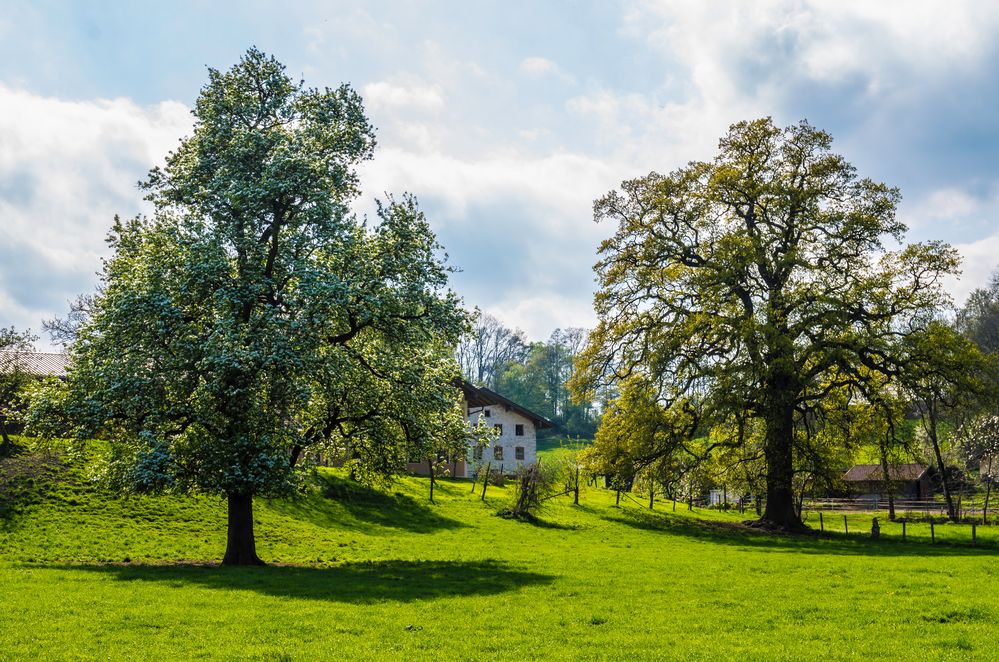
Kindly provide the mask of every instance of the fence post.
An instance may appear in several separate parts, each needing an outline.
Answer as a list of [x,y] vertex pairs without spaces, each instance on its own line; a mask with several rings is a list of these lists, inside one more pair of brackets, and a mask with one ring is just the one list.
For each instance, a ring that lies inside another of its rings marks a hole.
[[935,544],[935,529],[934,520],[930,519],[931,540],[931,544]]
[[902,541],[905,542],[906,538],[906,520],[902,520]]
[[819,512],[820,524],[820,532],[824,532],[824,526],[823,515],[821,511]]
[[977,543],[976,527],[976,523],[972,521],[972,545],[976,545]]
[[847,516],[845,515],[843,516],[844,522],[845,533],[848,534],[848,523]]

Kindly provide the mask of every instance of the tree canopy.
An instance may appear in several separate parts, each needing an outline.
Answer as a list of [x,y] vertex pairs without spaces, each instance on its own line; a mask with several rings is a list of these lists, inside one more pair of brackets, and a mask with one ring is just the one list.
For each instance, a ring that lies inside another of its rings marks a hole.
[[116,221],[108,239],[113,255],[105,262],[99,289],[73,324],[67,407],[80,435],[102,434],[112,440],[113,456],[108,475],[123,489],[198,491],[226,496],[229,509],[229,534],[224,563],[258,563],[253,534],[252,497],[287,493],[297,485],[303,455],[311,448],[336,456],[359,478],[369,479],[399,471],[412,453],[425,453],[429,438],[448,443],[465,431],[455,383],[460,373],[452,353],[468,321],[448,285],[449,270],[431,228],[412,197],[384,200],[371,224],[352,213],[348,204],[360,193],[356,165],[371,157],[376,141],[359,96],[348,86],[318,90],[293,81],[275,59],[251,48],[231,70],[213,70],[194,107],[195,129],[141,185],[156,208],[152,216]]
[[781,129],[770,118],[734,124],[719,143],[719,153],[712,161],[695,162],[665,175],[654,173],[628,182],[594,203],[595,220],[616,223],[616,233],[601,245],[595,306],[599,321],[580,360],[581,369],[572,384],[577,395],[584,396],[597,385],[639,383],[664,410],[693,406],[704,423],[701,431],[736,421],[753,421],[762,425],[767,499],[762,523],[787,529],[801,526],[793,501],[793,482],[812,415],[833,390],[868,380],[872,374],[896,374],[906,361],[905,340],[910,331],[924,327],[945,298],[940,279],[958,269],[957,252],[940,242],[903,245],[905,226],[895,216],[899,190],[858,176],[852,165],[831,150],[832,136],[804,122]]
[[18,331],[14,327],[0,328],[0,456],[12,451],[12,442],[9,436],[8,426],[11,421],[18,418],[21,412],[23,389],[32,376],[26,361],[27,355],[34,351],[34,342],[37,338],[29,331]]

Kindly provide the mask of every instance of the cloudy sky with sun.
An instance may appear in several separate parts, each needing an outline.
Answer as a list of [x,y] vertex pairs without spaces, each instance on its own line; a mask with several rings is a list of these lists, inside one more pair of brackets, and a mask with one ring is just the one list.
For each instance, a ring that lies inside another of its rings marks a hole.
[[366,194],[357,206],[363,214],[383,192],[415,193],[457,268],[453,286],[465,299],[541,340],[557,326],[590,326],[595,248],[611,228],[592,223],[591,202],[627,178],[713,156],[718,139],[734,121],[769,115],[784,125],[803,119],[834,134],[836,148],[865,175],[902,188],[901,214],[912,240],[942,239],[956,245],[965,257],[964,276],[948,286],[959,304],[999,263],[999,4],[984,2],[834,2],[775,0],[752,2],[487,2],[120,2],[89,3],[0,0],[0,325],[39,330],[41,321],[66,311],[67,300],[94,287],[113,215],[131,216],[145,209],[135,183],[191,129],[190,107],[206,77],[206,66],[228,69],[251,44],[275,56],[313,87],[349,83],[361,93],[378,133],[379,149],[362,174]]

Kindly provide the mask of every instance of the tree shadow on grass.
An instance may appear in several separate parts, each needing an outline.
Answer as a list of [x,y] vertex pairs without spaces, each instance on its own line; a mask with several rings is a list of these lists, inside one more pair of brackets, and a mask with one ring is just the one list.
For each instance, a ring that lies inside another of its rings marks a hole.
[[497,513],[498,516],[511,521],[544,529],[550,529],[570,531],[578,530],[583,528],[575,524],[567,524],[544,519],[535,515],[529,515],[518,517],[512,515],[509,510],[502,510]]
[[941,542],[934,545],[912,540],[905,542],[893,537],[885,537],[876,541],[864,534],[846,534],[838,532],[803,534],[780,534],[752,528],[736,522],[717,522],[676,515],[669,513],[643,511],[635,509],[618,509],[612,513],[600,512],[599,516],[605,520],[640,529],[676,535],[707,542],[740,546],[754,551],[795,552],[811,554],[870,556],[999,556],[999,549],[990,544],[974,546]]
[[14,445],[7,456],[0,457],[0,525],[9,524],[28,507],[44,500],[56,487],[59,482],[65,480],[65,469],[57,455],[48,453],[31,453],[22,447]]
[[431,506],[401,493],[389,494],[337,476],[322,475],[317,478],[319,492],[295,499],[273,500],[268,502],[270,509],[284,515],[329,528],[348,528],[374,535],[391,533],[395,530],[403,530],[416,533],[430,533],[438,530],[459,528],[467,526],[461,522],[441,515],[433,511]]
[[50,566],[46,569],[86,571],[110,576],[121,582],[155,582],[177,587],[190,586],[230,590],[247,590],[271,596],[359,604],[368,604],[387,601],[410,602],[452,596],[492,595],[552,581],[555,577],[521,570],[497,560],[465,561],[392,561],[354,563],[328,568],[287,566],[245,567],[224,567],[201,565],[72,565]]

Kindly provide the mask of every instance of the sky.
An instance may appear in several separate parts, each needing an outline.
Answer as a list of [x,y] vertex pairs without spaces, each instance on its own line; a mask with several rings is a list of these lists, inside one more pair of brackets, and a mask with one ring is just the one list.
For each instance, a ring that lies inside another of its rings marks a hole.
[[811,1],[802,0],[597,2],[525,1],[211,2],[60,2],[0,0],[0,325],[40,331],[41,321],[65,313],[70,299],[95,287],[112,219],[148,211],[135,184],[192,129],[191,107],[211,68],[227,69],[252,45],[275,56],[311,87],[351,84],[362,96],[379,140],[374,160],[363,165],[358,213],[370,213],[384,194],[414,193],[458,272],[451,284],[469,307],[477,306],[539,341],[558,327],[592,326],[593,265],[598,245],[614,228],[592,222],[592,202],[624,180],[714,157],[719,139],[733,122],[771,115],[782,126],[804,119],[834,135],[834,147],[865,176],[902,188],[899,217],[909,225],[909,241],[945,240],[964,255],[963,276],[947,283],[956,304],[986,282],[999,261],[999,2]]

